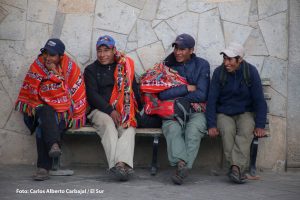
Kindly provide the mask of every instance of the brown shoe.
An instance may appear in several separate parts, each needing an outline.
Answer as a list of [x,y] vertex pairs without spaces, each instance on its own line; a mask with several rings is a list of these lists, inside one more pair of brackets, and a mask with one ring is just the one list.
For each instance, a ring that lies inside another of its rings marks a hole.
[[56,158],[54,157],[59,157],[61,154],[61,150],[58,144],[56,143],[54,143],[51,148],[49,152],[49,157]]
[[36,172],[33,176],[33,179],[36,181],[43,181],[49,179],[49,171],[43,168],[38,168]]
[[185,162],[183,161],[179,161],[177,165],[177,168],[174,175],[171,178],[171,179],[173,183],[178,185],[182,185],[184,180],[188,175],[188,169]]

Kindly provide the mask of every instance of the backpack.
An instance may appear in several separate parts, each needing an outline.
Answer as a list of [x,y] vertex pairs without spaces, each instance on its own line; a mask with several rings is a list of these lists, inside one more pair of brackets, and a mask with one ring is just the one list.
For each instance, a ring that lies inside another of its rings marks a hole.
[[177,120],[182,127],[185,127],[185,125],[189,118],[189,115],[194,112],[191,106],[191,103],[184,98],[177,98],[173,100],[165,100],[163,101],[158,98],[156,94],[150,93],[146,93],[144,96],[145,105],[144,108],[144,112],[148,115],[156,115],[162,118],[163,119],[171,119]]
[[[242,69],[244,83],[245,83],[247,87],[251,87],[251,79],[249,65],[246,61],[242,61],[241,65]],[[227,82],[227,75],[226,70],[224,64],[221,65],[220,80],[219,78],[221,87],[223,89]]]

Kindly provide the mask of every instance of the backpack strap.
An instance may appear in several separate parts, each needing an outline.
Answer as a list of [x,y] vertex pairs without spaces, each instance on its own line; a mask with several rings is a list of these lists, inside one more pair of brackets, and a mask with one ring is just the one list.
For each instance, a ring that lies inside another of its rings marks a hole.
[[251,83],[250,70],[249,64],[245,61],[242,62],[243,78],[245,83],[247,87],[251,87]]
[[221,89],[223,89],[227,82],[227,75],[224,64],[221,65],[220,79],[219,82],[220,80]]

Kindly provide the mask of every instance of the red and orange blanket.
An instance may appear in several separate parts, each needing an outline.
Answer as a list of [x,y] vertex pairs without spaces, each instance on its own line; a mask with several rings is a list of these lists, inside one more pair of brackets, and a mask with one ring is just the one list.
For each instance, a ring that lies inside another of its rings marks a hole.
[[30,116],[35,116],[35,109],[46,104],[50,106],[56,110],[59,120],[64,119],[68,127],[78,128],[85,125],[86,119],[85,113],[87,105],[86,98],[85,86],[83,78],[79,68],[74,61],[73,61],[66,55],[64,55],[61,64],[61,76],[56,75],[45,67],[42,56],[39,56],[32,64],[25,77],[17,99],[15,109],[21,112],[26,113]]

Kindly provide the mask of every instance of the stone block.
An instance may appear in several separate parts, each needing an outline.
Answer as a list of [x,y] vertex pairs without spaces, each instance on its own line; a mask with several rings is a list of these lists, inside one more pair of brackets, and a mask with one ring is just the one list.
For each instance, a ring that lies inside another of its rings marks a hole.
[[56,13],[58,2],[57,0],[28,0],[27,20],[32,21],[44,23],[53,24]]
[[26,30],[26,34],[25,47],[28,53],[30,53],[33,55],[38,55],[40,51],[41,48],[44,47],[44,46],[46,42],[50,37],[51,35],[49,31],[49,27],[48,24],[40,23],[35,22],[27,21]]
[[[195,40],[197,40],[198,27],[198,23],[199,15],[191,12],[184,12],[184,13],[177,15],[165,21],[167,21],[167,22],[177,34],[178,35],[184,33],[190,34],[190,35],[194,37]],[[175,39],[174,37],[173,41]]]
[[259,18],[262,19],[269,16],[276,14],[283,11],[286,11],[288,7],[287,2],[289,1],[285,0],[275,0],[277,1],[271,0],[259,0],[258,3],[258,8]]
[[206,0],[188,0],[188,9],[191,11],[195,12],[202,13],[215,8],[218,6],[216,5],[218,4],[209,2]]
[[275,171],[284,171],[285,167],[286,157],[286,118],[285,118],[269,115],[270,131],[270,137],[264,138],[259,139],[259,144],[258,153],[257,164],[258,168],[266,168],[271,169]]
[[95,0],[60,0],[59,3],[58,7],[58,11],[62,13],[69,13],[76,14],[74,13],[80,14],[93,13],[95,8]]
[[[267,100],[268,108],[270,114],[275,116],[286,117],[287,102],[286,97],[282,96],[283,95],[279,93],[275,90],[273,88],[267,88],[265,91],[271,95],[271,99],[269,100]],[[273,82],[271,80],[271,87],[272,87]]]
[[251,0],[250,10],[249,14],[249,18],[248,22],[249,26],[253,27],[257,27],[258,25],[257,20],[258,22],[258,9],[257,0]]
[[126,47],[126,52],[130,52],[136,50],[138,47],[138,43],[136,42],[127,42]]
[[197,55],[204,58],[208,60],[208,62],[212,65],[219,65],[221,64],[223,60],[222,56],[219,55],[220,51],[224,49],[225,45],[224,38],[219,16],[217,9],[212,10],[204,13],[200,15],[198,30],[197,54]]
[[156,20],[156,19],[152,21],[152,26],[153,28],[157,26],[158,24],[162,22],[162,20]]
[[11,111],[13,107],[12,102],[8,95],[4,90],[0,90],[0,103],[1,101],[0,108],[0,128],[3,128],[7,121],[10,115]]
[[0,8],[0,25],[1,23],[9,13],[7,12],[9,11],[5,10],[1,5]]
[[35,136],[33,135],[26,135],[6,130],[0,129],[0,164],[29,164],[33,165],[36,161],[37,157],[35,140]]
[[[19,92],[21,86],[23,81],[18,81],[14,78],[9,79],[6,77],[0,77],[0,80],[2,84],[2,88],[3,87],[5,92],[8,96],[12,103],[12,107],[13,107],[16,99],[17,99]],[[10,125],[14,126],[16,125],[12,124]]]
[[248,25],[249,13],[251,4],[251,0],[242,0],[238,1],[234,1],[224,2],[220,2],[219,5],[218,5],[221,17],[223,20],[235,23],[241,24]]
[[[262,67],[264,63],[265,58],[264,56],[245,56],[244,59],[249,63],[255,66],[259,73],[260,75]],[[246,54],[247,55],[247,51]]]
[[165,55],[164,49],[162,44],[160,43],[162,42],[157,42],[155,43],[150,45],[137,49],[137,53],[143,65],[143,68],[146,70],[153,67],[155,63],[161,62],[164,59]]
[[247,53],[247,55],[268,55],[268,51],[262,35],[260,30],[258,29],[253,29],[244,46]]
[[185,0],[161,0],[159,5],[156,17],[158,19],[167,19],[176,15],[182,12],[186,11],[187,5]]
[[150,21],[141,20],[137,20],[137,31],[138,47],[142,47],[155,42],[158,40],[155,33],[152,28],[151,23]]
[[227,45],[231,42],[237,42],[243,45],[245,43],[249,36],[252,30],[252,27],[241,25],[234,23],[224,21],[223,23],[225,40],[226,45]]
[[0,52],[0,58],[3,62],[2,70],[4,70],[7,78],[9,79],[14,77],[14,78],[18,77],[19,73],[23,73],[23,71],[22,70],[25,58],[24,55],[24,42],[20,41],[16,41],[0,40],[0,47],[1,45]]
[[133,7],[135,7],[139,9],[143,9],[144,7],[144,3],[145,5],[146,0],[119,0],[122,2]]
[[24,9],[24,10],[27,9],[27,1],[23,0],[1,0],[1,3],[3,3],[17,8]]
[[100,0],[96,2],[96,6],[94,24],[94,28],[102,29],[119,33],[125,34],[129,34],[136,21],[136,20],[140,13],[140,10],[127,5],[116,0]]
[[61,35],[61,40],[64,41],[66,48],[80,63],[84,64],[89,61],[90,57],[90,52],[92,36],[92,25],[93,15],[91,14],[67,14],[65,20]]
[[136,52],[137,51],[133,51],[127,54],[127,55],[134,60],[135,66],[135,72],[139,77],[142,73],[146,72],[145,71],[141,62]]
[[2,9],[6,11],[7,13],[6,17],[3,19],[0,25],[0,39],[3,40],[24,40],[25,38],[25,29],[26,13],[24,10],[2,4]]
[[282,95],[285,97],[287,96],[287,61],[286,61],[272,57],[269,57],[265,59],[265,61],[262,72],[262,77],[269,78],[270,78],[271,82],[271,86]]
[[147,0],[139,17],[140,19],[149,20],[150,20],[150,21],[154,19],[156,15],[156,11],[159,3],[159,0]]
[[173,42],[174,42],[177,35],[170,27],[166,22],[162,22],[154,28],[154,30],[158,38],[162,43],[164,47],[165,50],[170,49]]
[[287,59],[288,49],[288,40],[287,19],[287,14],[285,13],[281,13],[277,14],[259,21],[258,23],[267,46],[269,54],[272,56],[286,60]]
[[137,29],[136,24],[132,29],[129,35],[127,40],[129,41],[127,42],[137,42],[138,41],[137,34]]
[[105,35],[109,35],[114,38],[114,39],[116,43],[116,48],[121,51],[125,51],[126,48],[127,36],[123,34],[120,34],[103,30],[100,30],[96,29],[94,30],[93,30],[92,47],[92,61],[96,59],[97,58],[96,53],[96,44],[99,37]]

